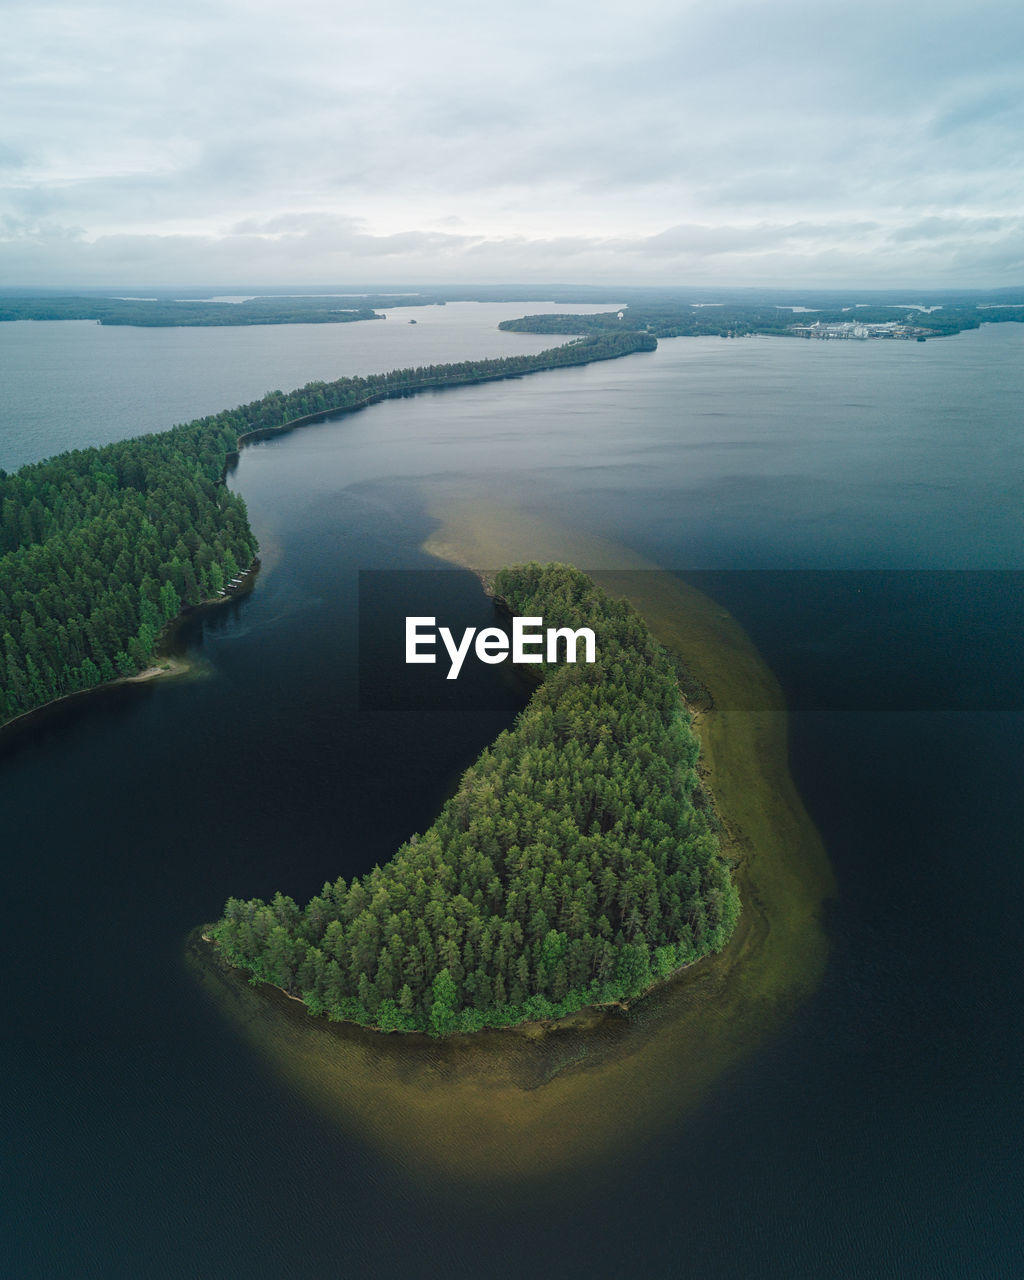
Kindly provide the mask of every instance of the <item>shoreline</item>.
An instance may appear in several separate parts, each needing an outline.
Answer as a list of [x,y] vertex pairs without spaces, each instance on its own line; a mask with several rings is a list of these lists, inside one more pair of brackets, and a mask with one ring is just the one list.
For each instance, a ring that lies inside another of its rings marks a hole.
[[111,690],[128,685],[148,683],[162,677],[182,675],[191,669],[191,664],[176,656],[167,655],[162,665],[149,667],[131,676],[119,676],[114,679],[61,695],[24,712],[0,725],[0,742],[8,731],[18,727],[27,728],[36,717],[41,718],[46,714],[90,695]]
[[[442,391],[446,389],[519,379],[539,373],[575,368],[643,353],[655,348],[639,347],[635,349],[595,355],[577,361],[567,360],[555,360],[529,368],[512,371],[476,374],[460,377],[425,379],[418,382],[382,388],[369,393],[357,401],[299,416],[274,426],[256,427],[238,434],[236,450],[227,459],[237,458],[241,449],[249,444],[276,437],[306,425],[314,425],[358,411],[384,401],[412,396],[424,391]],[[552,353],[563,352],[581,344],[594,335],[580,335],[548,350]]]
[[154,641],[154,649],[162,648],[165,652],[154,652],[151,666],[132,675],[122,676],[61,695],[26,711],[0,725],[0,747],[5,744],[9,734],[13,737],[15,730],[28,730],[37,719],[41,720],[61,708],[71,706],[75,701],[130,685],[147,685],[157,680],[186,676],[196,667],[182,653],[167,652],[181,627],[200,613],[206,612],[250,592],[262,563],[258,555],[243,572],[243,581],[237,588],[220,596],[202,600],[195,605],[186,606],[176,616],[165,623]]
[[[241,450],[249,444],[290,432],[299,427],[327,421],[387,400],[411,396],[420,392],[521,378],[534,373],[550,372],[563,368],[577,368],[655,349],[657,344],[636,346],[630,349],[591,354],[578,360],[554,358],[578,346],[584,347],[591,337],[581,337],[536,354],[550,356],[546,362],[523,368],[453,377],[427,378],[414,383],[385,386],[370,392],[358,401],[299,416],[273,426],[260,427],[236,434],[235,448],[226,450],[220,472],[220,484],[226,484],[227,476],[237,466]],[[85,694],[116,688],[123,683],[146,683],[166,674],[181,675],[188,669],[188,664],[181,665],[180,655],[155,653],[155,657],[179,660],[171,666],[162,663],[130,676],[122,676],[59,695],[0,724],[0,742],[4,741],[7,731],[17,725],[24,729],[40,714]],[[200,610],[214,606],[240,594],[249,584],[245,581],[217,596],[186,607],[166,623],[153,643],[158,649],[183,621]],[[241,576],[244,580],[258,570],[261,562],[258,552]],[[626,334],[621,336],[642,339],[647,335]],[[535,355],[523,360],[536,360]],[[355,378],[338,381],[359,381]]]

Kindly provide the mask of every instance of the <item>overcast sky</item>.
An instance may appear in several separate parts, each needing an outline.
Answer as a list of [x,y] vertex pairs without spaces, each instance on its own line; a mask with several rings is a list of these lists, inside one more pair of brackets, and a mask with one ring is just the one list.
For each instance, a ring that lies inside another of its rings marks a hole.
[[518,0],[514,3],[397,0],[175,0],[163,10],[140,0],[0,0],[0,285],[281,284],[556,281],[602,283],[983,286],[1024,283],[1024,8],[1018,0],[698,0]]

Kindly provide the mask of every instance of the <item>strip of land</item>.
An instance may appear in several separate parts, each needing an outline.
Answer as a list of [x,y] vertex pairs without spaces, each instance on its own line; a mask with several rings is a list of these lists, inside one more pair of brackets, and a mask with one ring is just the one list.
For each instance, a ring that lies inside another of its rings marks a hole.
[[257,401],[157,433],[96,448],[72,451],[0,476],[0,643],[4,680],[0,680],[0,726],[33,709],[150,668],[162,627],[183,611],[221,597],[256,556],[258,549],[242,498],[223,484],[227,464],[241,445],[390,398],[613,359],[657,347],[649,334],[622,333],[581,339],[537,354],[415,368],[309,384],[287,394],[275,390]]

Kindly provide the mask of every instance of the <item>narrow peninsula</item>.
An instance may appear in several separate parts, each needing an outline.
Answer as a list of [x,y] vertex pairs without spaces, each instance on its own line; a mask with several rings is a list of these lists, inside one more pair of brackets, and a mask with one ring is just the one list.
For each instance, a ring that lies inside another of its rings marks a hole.
[[541,616],[553,626],[595,630],[598,660],[591,664],[543,663],[540,686],[512,729],[505,732],[470,767],[430,830],[407,841],[387,864],[358,879],[329,882],[303,909],[280,891],[271,901],[229,899],[223,918],[204,932],[230,963],[304,1001],[311,1013],[387,1031],[421,1031],[438,1036],[567,1016],[585,1007],[629,1001],[672,973],[725,946],[739,915],[739,899],[716,837],[717,820],[697,775],[698,744],[679,687],[676,665],[629,602],[613,599],[572,566],[532,563],[502,570],[493,582],[496,599],[514,614]]
[[162,627],[184,610],[217,598],[252,562],[258,550],[243,499],[222,484],[228,459],[242,444],[385,399],[454,386],[497,380],[653,350],[657,341],[648,334],[620,333],[589,337],[535,354],[398,370],[382,374],[311,383],[293,392],[273,391],[254,402],[154,434],[63,454],[0,476],[0,726],[56,700],[144,671],[152,665]]

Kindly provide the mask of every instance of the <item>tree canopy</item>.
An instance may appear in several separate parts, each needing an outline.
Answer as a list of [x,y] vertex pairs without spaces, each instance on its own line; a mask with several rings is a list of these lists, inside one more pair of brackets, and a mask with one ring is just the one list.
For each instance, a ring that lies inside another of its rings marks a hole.
[[243,500],[220,483],[227,451],[235,448],[236,437],[230,426],[213,418],[172,430],[92,449],[73,451],[0,477],[0,723],[54,699],[142,669],[151,663],[158,633],[182,608],[216,596],[237,573],[251,563],[257,550]]

